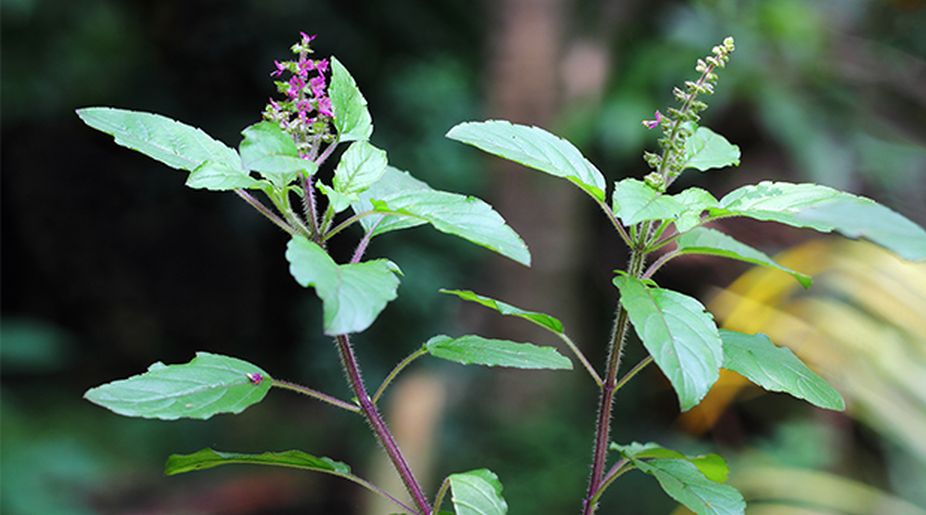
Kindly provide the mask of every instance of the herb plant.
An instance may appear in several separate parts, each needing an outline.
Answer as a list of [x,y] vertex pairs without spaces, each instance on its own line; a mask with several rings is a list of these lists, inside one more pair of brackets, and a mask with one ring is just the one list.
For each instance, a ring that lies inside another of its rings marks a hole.
[[[284,253],[292,276],[300,286],[313,288],[323,305],[323,333],[332,337],[354,397],[349,401],[273,376],[257,366],[236,358],[201,351],[189,364],[152,364],[145,373],[90,389],[84,397],[120,415],[168,420],[182,418],[205,419],[221,413],[238,413],[262,400],[272,388],[296,392],[363,417],[404,483],[409,497],[386,491],[354,474],[345,463],[295,450],[247,454],[204,449],[191,454],[169,456],[164,472],[174,474],[238,463],[298,468],[341,477],[388,499],[404,514],[440,514],[446,495],[458,515],[507,513],[500,481],[490,470],[482,469],[448,475],[430,502],[376,407],[388,385],[413,361],[426,355],[459,363],[532,369],[572,369],[572,361],[553,347],[466,335],[433,337],[395,366],[371,396],[363,380],[350,335],[367,329],[396,294],[402,272],[390,259],[362,260],[374,236],[422,225],[468,240],[529,267],[529,248],[490,205],[474,197],[440,191],[389,164],[386,152],[368,142],[374,128],[367,103],[347,69],[336,59],[315,59],[308,34],[293,46],[294,59],[274,63],[280,100],[270,100],[259,122],[244,129],[237,152],[195,128],[156,114],[100,107],[77,110],[83,122],[114,137],[117,144],[136,150],[173,168],[189,172],[186,183],[190,188],[233,192],[290,237]],[[441,291],[535,324],[555,334],[601,390],[589,484],[581,506],[583,515],[593,514],[603,493],[620,475],[635,469],[655,477],[667,494],[698,513],[742,513],[746,506],[740,494],[725,482],[729,471],[718,455],[686,456],[653,443],[617,445],[609,440],[614,395],[637,374],[654,361],[673,385],[683,411],[698,405],[718,377],[720,367],[736,371],[768,390],[786,392],[823,408],[843,410],[842,397],[787,349],[777,347],[767,337],[719,330],[700,302],[683,294],[658,287],[652,277],[666,263],[683,254],[716,255],[783,270],[808,287],[811,278],[776,264],[769,256],[705,225],[717,219],[738,216],[866,238],[908,259],[926,260],[926,232],[904,217],[868,199],[816,185],[764,182],[738,189],[720,199],[696,187],[670,195],[666,190],[688,168],[703,171],[739,164],[739,148],[699,123],[703,95],[711,94],[734,46],[730,37],[697,64],[698,78],[673,91],[680,104],[643,125],[662,129],[661,152],[644,154],[653,172],[643,178],[617,181],[607,204],[605,177],[572,144],[541,129],[497,120],[461,123],[446,136],[571,182],[588,194],[600,207],[630,251],[629,265],[612,279],[620,294],[604,372],[601,376],[553,316],[522,309],[468,290]],[[353,226],[363,229],[349,263],[338,263],[328,254],[327,243]],[[623,348],[631,325],[650,355],[618,378]],[[326,183],[320,169],[341,145],[346,145]],[[611,451],[619,457],[608,467]]]

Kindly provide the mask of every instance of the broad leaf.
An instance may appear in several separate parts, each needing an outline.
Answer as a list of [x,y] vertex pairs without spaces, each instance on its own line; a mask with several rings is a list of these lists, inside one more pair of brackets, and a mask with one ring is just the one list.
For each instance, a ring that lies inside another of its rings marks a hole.
[[705,127],[698,127],[692,136],[686,140],[686,160],[682,168],[692,168],[703,171],[715,168],[722,168],[730,166],[740,166],[740,150],[738,146],[732,144],[722,136]]
[[611,444],[609,449],[620,452],[626,458],[631,460],[654,459],[684,459],[695,465],[699,471],[712,481],[723,483],[727,481],[729,474],[729,469],[724,459],[720,456],[713,453],[704,455],[688,456],[673,450],[665,448],[655,443],[647,443],[643,444],[636,442],[627,445]]
[[620,302],[626,310],[637,334],[657,364],[670,381],[678,395],[682,410],[686,411],[698,404],[718,378],[723,359],[722,343],[712,317],[696,299],[673,291],[647,286],[639,280],[628,276],[617,276],[613,282],[620,290]]
[[165,475],[172,475],[213,468],[219,466],[233,464],[247,464],[270,465],[309,470],[342,476],[349,475],[351,471],[349,466],[344,463],[336,461],[326,457],[317,457],[301,451],[293,450],[278,452],[266,452],[258,454],[248,454],[216,451],[206,448],[191,454],[174,454],[169,457],[165,465]]
[[720,334],[723,341],[724,355],[723,368],[735,371],[766,390],[777,392],[784,392],[807,401],[822,408],[841,411],[845,409],[845,402],[839,393],[822,378],[811,370],[789,349],[777,346],[766,336],[762,334],[751,335],[722,329]]
[[[395,195],[424,190],[433,191],[426,183],[415,178],[407,172],[399,170],[388,165],[382,177],[366,191],[360,194],[358,200],[352,202],[352,207],[355,213],[360,213],[372,210],[372,199],[387,199]],[[404,216],[384,215],[380,217],[373,216],[362,218],[360,222],[366,231],[374,230],[374,236],[397,230],[418,226],[428,223],[423,220]]]
[[506,502],[502,495],[502,485],[495,474],[487,469],[479,469],[468,472],[453,474],[448,477],[452,495],[452,501],[457,515],[505,515],[509,509]]
[[241,160],[236,152],[222,143],[215,140],[199,129],[157,114],[104,107],[94,107],[76,110],[78,115],[88,126],[113,136],[117,144],[140,152],[173,168],[191,171],[208,161],[234,169],[241,169]]
[[870,199],[813,184],[798,184],[765,181],[758,184],[741,187],[725,196],[718,207],[711,210],[712,217],[742,216],[767,221],[773,221],[796,227],[810,228],[824,232],[837,231],[850,238],[866,238],[909,260],[926,260],[926,230],[894,211]]
[[677,250],[680,254],[702,254],[719,256],[777,269],[791,275],[806,288],[811,287],[812,279],[808,276],[781,265],[776,262],[770,257],[756,249],[738,241],[723,233],[713,229],[702,227],[698,227],[683,234],[676,240]]
[[239,149],[243,165],[249,170],[258,172],[279,187],[283,187],[294,179],[299,172],[311,175],[317,170],[317,166],[313,161],[301,158],[292,137],[284,132],[277,124],[266,121],[249,126],[241,132],[244,138],[240,144]]
[[334,125],[338,132],[340,142],[368,140],[373,131],[372,120],[367,106],[367,102],[358,88],[354,79],[340,61],[332,56],[331,60],[332,74],[329,90],[334,116]]
[[384,175],[387,164],[387,156],[385,152],[364,141],[358,141],[351,144],[343,154],[334,172],[333,187],[335,194],[328,194],[333,203],[335,211],[339,212],[349,207],[350,203],[359,200],[358,195],[372,186]]
[[474,335],[468,335],[456,338],[443,335],[432,337],[424,346],[429,354],[435,357],[467,365],[471,364],[529,369],[572,369],[572,362],[552,347],[494,339],[489,339]]
[[479,304],[494,310],[503,315],[521,317],[555,333],[563,334],[563,325],[559,320],[549,315],[542,313],[524,310],[498,300],[483,296],[468,290],[455,290],[441,289],[440,292],[457,296],[461,299]]
[[383,199],[375,199],[371,201],[374,210],[386,214],[398,215],[427,222],[440,232],[460,237],[505,256],[519,263],[529,266],[531,261],[530,253],[526,245],[520,237],[490,205],[475,197],[440,191],[423,189],[393,195]]
[[295,236],[288,243],[286,257],[290,264],[290,273],[302,287],[314,287],[323,304],[324,334],[333,335],[360,332],[368,328],[389,302],[396,298],[399,281],[396,275],[400,271],[392,261],[381,259],[354,264],[339,265],[318,245],[301,236]]
[[707,191],[697,188],[690,188],[676,195],[662,194],[638,179],[625,179],[616,183],[612,198],[612,207],[615,214],[628,226],[651,220],[673,220],[681,233],[699,224],[701,213],[717,204],[717,200]]
[[239,413],[249,406],[262,400],[271,386],[272,380],[264,371],[254,365],[238,359],[199,351],[193,360],[186,364],[178,365],[165,365],[159,362],[151,365],[145,373],[90,389],[83,395],[86,399],[118,414],[126,416],[172,420],[180,418],[207,419],[219,413]]
[[640,470],[655,477],[664,491],[671,497],[699,515],[739,515],[745,513],[746,504],[741,494],[731,486],[710,480],[692,463],[686,459],[654,459],[650,460],[634,460],[635,466]]
[[251,177],[245,168],[233,167],[226,164],[209,161],[205,161],[189,175],[185,184],[189,187],[195,189],[204,189],[216,191],[232,190],[241,188],[248,189],[257,189],[268,183],[259,181]]
[[487,152],[549,174],[569,180],[598,201],[604,201],[606,184],[602,173],[571,143],[538,127],[514,124],[501,120],[490,120],[482,122],[467,122],[456,125],[445,135],[449,138],[473,146]]

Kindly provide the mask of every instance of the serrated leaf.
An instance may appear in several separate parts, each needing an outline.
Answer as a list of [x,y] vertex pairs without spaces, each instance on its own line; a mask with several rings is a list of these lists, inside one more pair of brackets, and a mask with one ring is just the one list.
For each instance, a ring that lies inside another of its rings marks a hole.
[[470,145],[497,156],[514,161],[530,168],[569,180],[598,201],[604,201],[606,184],[602,173],[571,143],[539,127],[520,125],[501,120],[491,120],[480,122],[465,122],[457,125],[449,130],[445,137]]
[[397,275],[398,267],[389,260],[381,259],[360,263],[339,265],[319,246],[302,236],[294,236],[287,245],[286,257],[290,264],[290,273],[302,287],[314,287],[323,304],[324,333],[332,336],[342,334],[360,332],[368,328],[391,300],[395,299],[399,281]]
[[659,220],[671,220],[675,222],[677,230],[684,232],[699,224],[701,213],[717,204],[716,199],[707,191],[697,188],[689,188],[676,195],[661,193],[639,180],[630,178],[617,182],[612,197],[612,209],[625,225],[630,226],[644,221]]
[[[221,413],[239,413],[249,406],[262,400],[271,386],[272,380],[265,372],[256,366],[235,358],[203,352],[198,352],[193,360],[186,364],[176,365],[153,364],[145,373],[90,389],[83,395],[86,399],[121,415],[135,417],[175,420],[181,418],[206,419]],[[259,377],[253,382],[251,377]]]
[[705,127],[698,127],[686,141],[686,161],[681,169],[692,168],[700,171],[731,166],[740,166],[740,150],[738,146],[732,144],[722,136]]
[[235,169],[241,169],[241,161],[236,151],[215,140],[199,129],[157,114],[104,107],[92,107],[77,110],[78,116],[89,126],[113,136],[118,145],[140,152],[175,169],[193,171],[207,160]]
[[474,335],[469,335],[453,338],[443,335],[432,337],[424,346],[429,354],[435,357],[467,365],[471,364],[528,369],[572,369],[572,361],[552,347],[494,339],[489,339]]
[[276,123],[265,121],[249,126],[241,132],[244,138],[240,144],[239,149],[244,167],[249,170],[258,172],[279,187],[283,187],[293,181],[299,172],[312,176],[318,168],[313,161],[301,158],[292,137],[283,131]]
[[729,474],[729,469],[724,459],[719,455],[712,453],[704,455],[688,456],[676,451],[662,447],[658,444],[652,442],[643,444],[636,442],[626,445],[611,443],[610,449],[619,452],[626,458],[632,460],[655,459],[684,459],[695,465],[699,471],[712,481],[723,483],[727,481]]
[[494,310],[503,315],[519,317],[530,321],[555,333],[563,334],[563,325],[559,320],[549,315],[542,313],[524,310],[501,301],[484,296],[468,290],[457,290],[441,289],[440,292],[457,296],[461,299],[479,304]]
[[502,485],[495,474],[487,469],[479,469],[468,472],[453,474],[448,477],[452,495],[452,501],[457,515],[507,515],[508,506],[502,495]]
[[531,260],[530,252],[521,238],[490,205],[475,197],[440,191],[420,189],[408,192],[397,193],[384,199],[372,199],[371,203],[374,210],[382,213],[412,218],[426,222],[440,232],[460,237],[478,245],[498,253],[529,267]]
[[334,117],[333,123],[338,132],[340,142],[368,140],[373,131],[372,120],[367,106],[367,102],[358,88],[354,79],[340,61],[332,55],[331,59],[332,75],[329,91]]
[[865,238],[909,260],[926,260],[926,230],[898,213],[870,199],[814,184],[798,184],[765,181],[758,184],[741,187],[725,196],[717,207],[710,210],[712,217],[742,216],[765,221],[773,221],[796,227],[810,228],[823,232],[837,231],[850,238]]
[[768,391],[783,392],[807,401],[822,408],[840,411],[845,410],[845,402],[839,393],[822,378],[807,367],[790,349],[776,346],[766,335],[760,334],[751,335],[727,330],[720,330],[724,351],[724,368],[737,372]]
[[[366,191],[360,194],[357,201],[352,202],[352,207],[355,213],[360,213],[372,210],[372,199],[387,199],[394,195],[423,190],[433,190],[426,183],[415,178],[407,172],[399,170],[391,166],[387,166],[383,176]],[[428,223],[423,220],[403,216],[383,215],[381,220],[373,216],[362,218],[360,222],[366,231],[374,230],[374,236],[397,230],[419,226]]]
[[[334,190],[345,196],[355,196],[367,190],[384,175],[388,163],[386,152],[364,141],[358,141],[351,144],[343,154],[334,172],[333,185]],[[344,207],[348,207],[349,201]]]
[[237,168],[207,160],[191,172],[186,181],[185,185],[194,189],[203,189],[215,191],[224,191],[242,188],[247,189],[259,189],[263,186],[261,182],[251,177],[246,170],[240,167]]
[[650,460],[635,460],[634,464],[640,470],[656,478],[663,490],[671,497],[699,515],[739,515],[745,513],[746,504],[741,494],[732,486],[710,480],[692,463],[685,459],[654,459]]
[[682,411],[686,411],[698,404],[718,378],[723,359],[722,343],[712,316],[706,312],[704,306],[694,298],[669,290],[647,286],[641,281],[629,276],[618,276],[612,281],[620,290],[620,302],[627,311],[636,333],[657,364],[670,381],[678,396]]
[[805,288],[811,287],[812,279],[808,276],[781,265],[774,261],[771,257],[752,247],[740,242],[722,232],[709,228],[699,227],[682,234],[676,241],[677,251],[681,254],[703,254],[729,258],[754,264],[773,268],[792,275]]
[[207,448],[191,454],[174,454],[169,457],[165,465],[165,475],[174,475],[188,472],[208,469],[224,465],[239,464],[271,465],[330,473],[341,476],[349,475],[352,471],[347,464],[324,457],[317,457],[302,451],[292,450],[277,452],[267,452],[256,454],[250,454],[218,451]]

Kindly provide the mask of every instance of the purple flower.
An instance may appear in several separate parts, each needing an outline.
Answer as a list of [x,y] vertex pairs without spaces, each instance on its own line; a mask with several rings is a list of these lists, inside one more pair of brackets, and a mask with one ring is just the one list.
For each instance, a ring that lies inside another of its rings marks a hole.
[[301,76],[295,75],[290,78],[289,83],[290,88],[288,92],[289,97],[294,100],[298,97],[300,93],[305,86],[305,82]]
[[297,68],[300,75],[307,76],[308,72],[312,70],[316,63],[312,60],[304,58],[300,58],[297,64]]
[[330,98],[326,97],[318,98],[317,109],[320,114],[330,117],[334,117],[333,109]]
[[319,74],[323,75],[327,72],[329,67],[329,63],[328,59],[322,59],[315,62],[315,68]]
[[307,45],[318,36],[316,35],[309,35],[304,32],[300,32],[301,38],[301,42],[303,45]]
[[658,110],[654,113],[655,119],[653,120],[644,120],[640,123],[644,126],[648,129],[652,129],[660,125],[663,119],[662,114]]
[[253,373],[247,373],[246,376],[252,384],[257,385],[259,385],[263,380],[263,376],[259,373],[255,372]]
[[309,83],[312,93],[316,98],[323,97],[325,93],[325,89],[326,85],[324,77],[319,75],[310,79]]
[[285,64],[278,61],[279,60],[274,60],[274,64],[276,68],[276,70],[271,73],[271,76],[275,77],[279,77],[286,69],[286,65]]

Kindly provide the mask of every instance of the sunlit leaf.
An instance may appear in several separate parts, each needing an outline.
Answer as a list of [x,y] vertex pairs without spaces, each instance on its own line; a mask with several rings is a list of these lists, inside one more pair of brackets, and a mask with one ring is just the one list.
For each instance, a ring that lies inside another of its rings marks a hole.
[[717,200],[707,191],[697,188],[689,188],[675,195],[661,193],[637,179],[625,179],[616,183],[612,198],[612,209],[624,224],[630,226],[644,221],[657,220],[672,220],[680,232],[686,231],[700,223],[700,215],[709,208],[716,206]]
[[358,88],[354,79],[340,61],[332,55],[331,60],[332,75],[329,93],[334,114],[334,124],[339,136],[339,142],[368,140],[373,131],[372,120],[367,106],[367,102]]
[[242,163],[246,169],[258,172],[278,186],[284,186],[293,180],[299,172],[311,175],[315,173],[317,166],[314,162],[300,157],[296,146],[291,136],[287,134],[275,123],[265,121],[249,126],[241,132],[244,137],[239,147]]
[[508,508],[506,501],[502,496],[502,485],[495,474],[487,469],[479,469],[468,472],[453,474],[448,477],[452,495],[452,501],[457,515],[506,515]]
[[[372,199],[388,199],[394,195],[405,194],[415,191],[426,190],[432,190],[426,183],[415,178],[407,172],[399,170],[388,165],[382,177],[366,191],[359,194],[358,200],[352,202],[352,206],[355,213],[360,213],[372,210]],[[366,231],[374,230],[373,235],[378,235],[397,230],[419,226],[428,223],[421,219],[395,215],[384,215],[380,217],[374,216],[363,218],[359,221]]]
[[552,347],[485,338],[473,334],[454,338],[440,334],[430,339],[423,348],[432,356],[466,365],[470,364],[528,369],[572,369],[572,361]]
[[542,313],[524,310],[501,301],[484,296],[478,294],[468,290],[453,290],[443,289],[439,292],[454,295],[466,301],[474,302],[494,310],[503,315],[514,316],[528,320],[555,333],[563,333],[563,325],[559,320],[549,315]]
[[622,456],[632,460],[653,459],[684,459],[695,465],[701,473],[710,480],[723,483],[727,481],[729,474],[729,469],[724,458],[714,453],[704,455],[688,456],[676,451],[662,447],[658,444],[652,442],[643,444],[636,442],[626,445],[612,443],[609,449],[620,452]]
[[738,146],[732,144],[724,137],[705,127],[698,127],[686,141],[686,146],[685,150],[686,160],[682,168],[692,168],[702,171],[717,168],[722,168],[730,166],[740,166],[740,150]]
[[350,145],[342,155],[334,173],[332,188],[325,187],[322,191],[329,197],[336,212],[340,212],[349,207],[351,203],[359,200],[359,194],[365,191],[383,177],[387,164],[387,156],[385,151],[379,149],[365,141],[356,141]]
[[317,457],[301,451],[293,450],[278,452],[267,452],[256,454],[249,454],[217,451],[206,448],[191,454],[175,454],[170,456],[165,465],[165,475],[174,475],[188,472],[208,469],[224,465],[235,464],[246,464],[269,465],[309,470],[340,475],[348,475],[351,471],[349,466],[344,463],[336,461],[326,457]]
[[710,480],[692,463],[686,459],[654,459],[650,460],[634,460],[635,466],[640,470],[656,478],[663,490],[671,497],[699,515],[740,515],[745,513],[746,504],[741,494],[732,486]]

